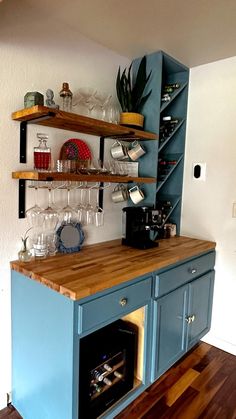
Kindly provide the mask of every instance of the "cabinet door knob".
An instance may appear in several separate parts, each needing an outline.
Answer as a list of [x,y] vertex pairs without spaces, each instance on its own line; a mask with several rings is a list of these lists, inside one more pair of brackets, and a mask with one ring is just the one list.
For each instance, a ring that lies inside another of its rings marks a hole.
[[189,272],[192,274],[195,274],[197,271],[197,269],[193,268],[189,268]]
[[188,315],[185,319],[185,320],[189,325],[191,322],[191,317],[189,316]]
[[123,307],[126,305],[128,301],[127,298],[121,298],[119,302],[119,304]]
[[188,324],[190,324],[195,321],[195,315],[193,314],[194,315],[188,316],[186,317],[185,320]]

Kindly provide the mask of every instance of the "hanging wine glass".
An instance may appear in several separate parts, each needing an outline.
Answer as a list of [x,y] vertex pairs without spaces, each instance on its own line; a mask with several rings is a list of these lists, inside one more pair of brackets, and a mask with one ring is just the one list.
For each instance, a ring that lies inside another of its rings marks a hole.
[[99,227],[104,225],[104,211],[99,205],[99,186],[98,184],[96,200],[96,205],[94,209],[94,223],[96,227]]
[[43,211],[42,209],[42,214],[44,218],[44,226],[46,231],[55,231],[59,220],[58,210],[52,204],[52,182],[49,182],[47,186],[48,190],[48,205]]
[[65,224],[73,223],[77,222],[78,219],[76,211],[74,210],[70,204],[70,196],[71,186],[70,182],[68,182],[67,187],[67,203],[65,207],[60,211],[60,221],[61,221]]
[[78,187],[77,189],[79,190],[79,201],[76,207],[75,206],[75,210],[77,214],[77,221],[81,223],[83,223],[84,217],[85,208],[84,199],[84,195],[83,182],[81,182]]
[[88,188],[86,189],[87,193],[87,202],[84,209],[84,225],[90,225],[94,223],[94,209],[91,203],[91,189],[93,188]]
[[42,209],[38,204],[38,182],[33,182],[34,194],[35,202],[33,206],[26,211],[26,217],[30,226],[33,227],[37,227],[42,226],[44,219],[44,217],[42,213]]
[[47,183],[48,193],[48,205],[42,212],[42,213],[44,217],[44,225],[43,223],[44,230],[41,234],[41,241],[43,236],[45,236],[46,243],[47,249],[47,253],[51,256],[55,255],[57,251],[56,240],[56,229],[59,222],[59,214],[55,204],[52,204],[52,192],[53,186],[52,182]]

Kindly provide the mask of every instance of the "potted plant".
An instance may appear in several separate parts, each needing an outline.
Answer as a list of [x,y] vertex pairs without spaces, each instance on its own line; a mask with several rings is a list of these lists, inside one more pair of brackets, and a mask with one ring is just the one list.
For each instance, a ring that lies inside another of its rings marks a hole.
[[18,257],[19,261],[24,262],[28,262],[32,259],[32,255],[30,251],[27,247],[27,241],[29,237],[27,234],[32,228],[31,226],[25,233],[23,237],[21,237],[22,243],[22,247],[20,251],[18,253]]
[[143,107],[150,95],[152,90],[144,95],[145,86],[146,87],[151,75],[151,70],[147,76],[146,71],[146,55],[141,60],[137,72],[137,76],[134,82],[131,76],[132,62],[127,71],[126,67],[121,74],[120,66],[119,68],[116,81],[116,86],[117,96],[121,106],[122,111],[120,115],[120,125],[126,125],[131,126],[137,128],[143,128],[144,117],[141,113]]

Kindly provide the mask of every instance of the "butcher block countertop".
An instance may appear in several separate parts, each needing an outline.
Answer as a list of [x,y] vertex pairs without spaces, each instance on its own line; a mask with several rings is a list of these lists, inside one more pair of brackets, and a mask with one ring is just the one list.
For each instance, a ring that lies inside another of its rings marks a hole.
[[146,274],[169,266],[170,265],[215,249],[215,243],[208,241],[184,237],[176,237],[168,239],[159,240],[159,246],[151,249],[143,250],[135,249],[127,246],[121,245],[121,240],[115,240],[86,246],[79,252],[71,254],[59,254],[55,256],[40,260],[33,260],[27,263],[16,261],[11,261],[11,269],[21,273],[30,278],[41,283],[74,300],[78,300]]

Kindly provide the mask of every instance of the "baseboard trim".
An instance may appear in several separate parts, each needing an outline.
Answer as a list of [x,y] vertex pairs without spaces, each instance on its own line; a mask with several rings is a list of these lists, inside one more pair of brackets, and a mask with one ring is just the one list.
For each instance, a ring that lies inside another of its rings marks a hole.
[[236,345],[218,338],[209,334],[205,336],[201,340],[207,343],[233,355],[236,355]]

